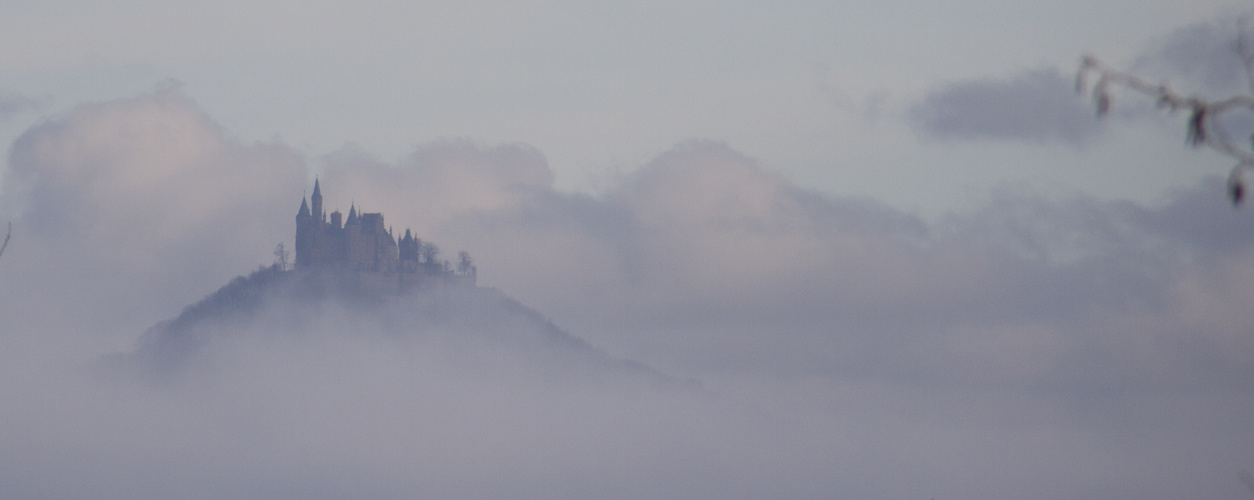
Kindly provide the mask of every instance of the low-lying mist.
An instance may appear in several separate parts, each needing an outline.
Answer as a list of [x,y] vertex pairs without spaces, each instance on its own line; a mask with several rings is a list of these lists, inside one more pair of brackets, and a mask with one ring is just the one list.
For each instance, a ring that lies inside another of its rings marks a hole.
[[300,294],[295,274],[266,269],[236,281],[177,317],[149,329],[131,353],[111,355],[89,363],[7,358],[5,374],[32,382],[4,384],[5,413],[0,434],[2,490],[8,497],[175,498],[590,498],[722,497],[799,496],[832,480],[826,472],[828,443],[799,441],[806,419],[750,405],[661,374],[642,365],[610,358],[494,289],[438,286],[400,296],[362,297]]
[[[1089,402],[1074,402],[1074,394],[1028,393],[883,381],[743,373],[716,375],[698,384],[606,355],[494,289],[438,286],[407,295],[371,298],[293,293],[300,281],[270,269],[240,279],[141,336],[134,350],[83,363],[53,356],[28,357],[14,344],[2,354],[0,396],[5,402],[0,430],[0,490],[6,497],[75,498],[826,498],[832,495],[863,498],[1051,498],[1066,495],[1132,498],[1159,490],[1242,493],[1230,464],[1249,452],[1222,434],[1242,432],[1251,408],[1224,393],[1094,394]],[[1193,457],[1197,464],[1164,482],[1155,471],[1179,465],[1181,457]],[[241,300],[223,300],[252,287],[270,288]],[[1208,479],[1211,483],[1175,483],[1181,477]],[[1214,411],[1204,416],[1187,409],[1201,405]]]
[[[281,143],[238,144],[178,90],[83,106],[29,129],[12,147],[0,194],[0,212],[13,222],[13,238],[0,261],[0,498],[621,498],[1250,499],[1237,474],[1254,467],[1254,217],[1226,205],[1221,178],[1181,188],[1153,206],[1072,195],[1054,198],[1010,187],[990,193],[977,209],[930,222],[867,199],[837,198],[797,186],[723,143],[684,142],[595,194],[558,191],[543,154],[529,146],[447,141],[420,146],[411,157],[385,163],[355,149],[311,161]],[[328,210],[376,209],[424,239],[474,254],[480,288],[432,287],[413,295],[357,297],[317,292],[299,275],[272,270],[232,278],[269,261],[277,243],[290,243],[298,208],[312,172],[317,163]]]

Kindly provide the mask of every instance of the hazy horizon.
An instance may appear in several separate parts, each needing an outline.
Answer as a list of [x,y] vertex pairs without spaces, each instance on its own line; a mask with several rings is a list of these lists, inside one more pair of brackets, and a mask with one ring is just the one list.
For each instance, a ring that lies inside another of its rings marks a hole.
[[[0,496],[16,498],[620,498],[1249,499],[1253,493],[1237,475],[1254,462],[1254,210],[1232,207],[1224,193],[1229,159],[1184,145],[1184,117],[1158,113],[1149,101],[1120,93],[1113,114],[1097,122],[1088,98],[1072,93],[1072,65],[1085,51],[1204,96],[1247,91],[1230,49],[1243,3],[987,4],[950,0],[933,6],[790,3],[775,9],[740,3],[629,6],[474,2],[459,7],[264,3],[215,8],[128,1],[112,9],[75,3],[0,6],[0,128],[9,146],[0,181],[0,216],[13,226],[0,268]],[[135,350],[145,332],[241,276],[271,264],[277,243],[293,249],[295,215],[317,178],[328,210],[382,212],[390,226],[475,258],[483,299],[395,298],[372,310],[326,302],[266,304],[256,315],[198,325],[209,344],[183,376],[156,384],[103,375],[99,364]],[[637,363],[681,383],[674,387],[599,372],[606,359]],[[442,313],[474,319],[454,326],[430,319]]]

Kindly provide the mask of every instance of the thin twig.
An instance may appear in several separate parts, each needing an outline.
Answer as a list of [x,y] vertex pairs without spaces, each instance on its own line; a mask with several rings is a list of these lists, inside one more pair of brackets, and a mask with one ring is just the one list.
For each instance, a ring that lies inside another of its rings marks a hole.
[[1228,195],[1236,206],[1244,200],[1245,188],[1243,176],[1246,170],[1254,170],[1254,136],[1250,145],[1242,146],[1235,142],[1220,117],[1241,109],[1254,113],[1254,49],[1251,45],[1243,21],[1236,42],[1236,50],[1244,68],[1251,95],[1235,95],[1221,100],[1211,101],[1194,96],[1185,96],[1174,91],[1165,84],[1153,84],[1135,75],[1111,68],[1092,56],[1082,58],[1075,86],[1078,93],[1086,93],[1086,81],[1092,74],[1098,77],[1092,92],[1096,112],[1100,118],[1108,113],[1112,102],[1110,89],[1113,84],[1156,99],[1157,106],[1172,112],[1187,109],[1190,114],[1186,130],[1186,143],[1194,147],[1207,147],[1237,160],[1228,179]]
[[1249,42],[1247,28],[1249,21],[1248,16],[1243,16],[1238,23],[1238,35],[1235,48],[1239,56],[1246,71],[1247,83],[1252,96],[1254,94],[1254,51]]
[[8,244],[11,236],[11,222],[8,222],[8,229],[4,241],[0,246],[0,255],[2,255]]

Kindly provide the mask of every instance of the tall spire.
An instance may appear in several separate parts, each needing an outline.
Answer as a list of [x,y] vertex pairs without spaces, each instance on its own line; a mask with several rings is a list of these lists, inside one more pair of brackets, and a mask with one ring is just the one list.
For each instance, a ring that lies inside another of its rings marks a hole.
[[322,205],[323,198],[320,189],[318,180],[316,177],[313,193],[310,200],[312,206],[311,208],[313,217],[318,220],[324,220],[325,216]]
[[297,218],[306,218],[310,216],[310,210],[306,201],[304,197],[302,197],[302,202],[298,214]]

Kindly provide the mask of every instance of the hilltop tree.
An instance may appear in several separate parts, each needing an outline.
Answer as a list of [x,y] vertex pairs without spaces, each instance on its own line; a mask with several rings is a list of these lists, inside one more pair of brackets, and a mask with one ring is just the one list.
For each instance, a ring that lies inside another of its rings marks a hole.
[[458,255],[457,273],[463,275],[475,275],[477,270],[473,263],[473,260],[467,251],[460,251]]
[[286,249],[283,242],[279,242],[274,251],[275,260],[274,263],[279,269],[284,271],[288,270],[288,266],[290,254]]
[[1249,94],[1239,94],[1216,100],[1210,100],[1178,93],[1165,84],[1152,84],[1138,76],[1111,68],[1092,56],[1084,56],[1077,74],[1076,91],[1082,94],[1088,92],[1087,83],[1090,78],[1097,77],[1091,92],[1097,114],[1101,118],[1109,112],[1112,102],[1112,87],[1117,86],[1154,98],[1157,106],[1170,112],[1185,111],[1189,113],[1186,131],[1186,144],[1196,148],[1206,147],[1226,155],[1236,160],[1227,180],[1227,194],[1234,205],[1241,205],[1246,195],[1245,171],[1254,169],[1254,135],[1242,144],[1234,140],[1223,119],[1241,110],[1254,113],[1254,51],[1244,25],[1238,31],[1234,47],[1243,67]]
[[419,255],[422,262],[429,264],[439,264],[439,259],[440,249],[435,244],[427,242],[419,242]]

